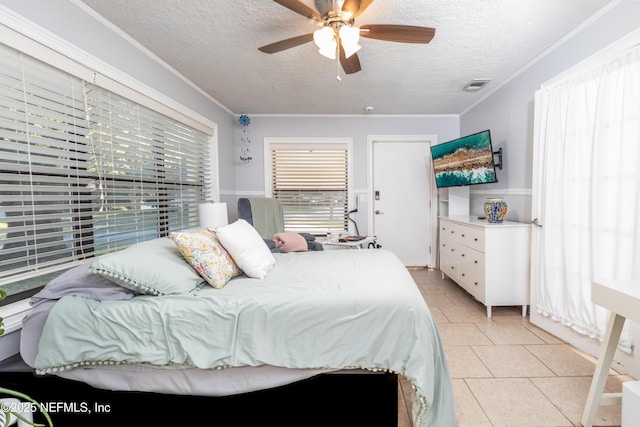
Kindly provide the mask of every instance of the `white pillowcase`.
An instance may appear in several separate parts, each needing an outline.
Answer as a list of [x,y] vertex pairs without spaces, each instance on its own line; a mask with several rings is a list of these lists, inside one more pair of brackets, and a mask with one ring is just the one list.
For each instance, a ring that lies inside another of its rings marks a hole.
[[254,227],[243,219],[239,219],[235,222],[225,226],[211,228],[208,230],[215,233],[218,239],[231,256],[239,268],[249,277],[261,279],[265,277],[276,261],[263,239]]

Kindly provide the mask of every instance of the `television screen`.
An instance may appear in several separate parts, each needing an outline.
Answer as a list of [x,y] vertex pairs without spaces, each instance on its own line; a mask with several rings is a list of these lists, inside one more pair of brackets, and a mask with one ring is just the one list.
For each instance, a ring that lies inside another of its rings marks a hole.
[[437,188],[440,188],[497,182],[490,131],[486,130],[437,145],[431,146],[431,151]]

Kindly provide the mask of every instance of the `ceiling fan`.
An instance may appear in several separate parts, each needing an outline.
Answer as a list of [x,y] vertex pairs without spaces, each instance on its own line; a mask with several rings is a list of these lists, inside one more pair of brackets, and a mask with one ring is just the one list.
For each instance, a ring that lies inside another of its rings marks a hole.
[[363,37],[396,42],[428,44],[435,36],[435,29],[426,27],[403,25],[378,24],[354,26],[355,20],[374,0],[314,0],[316,10],[297,0],[273,0],[277,3],[289,9],[318,23],[322,27],[312,33],[306,34],[283,40],[260,47],[260,51],[271,54],[314,41],[318,47],[321,54],[332,59],[338,58],[346,74],[356,73],[362,69],[356,52],[361,48],[358,44],[359,37]]

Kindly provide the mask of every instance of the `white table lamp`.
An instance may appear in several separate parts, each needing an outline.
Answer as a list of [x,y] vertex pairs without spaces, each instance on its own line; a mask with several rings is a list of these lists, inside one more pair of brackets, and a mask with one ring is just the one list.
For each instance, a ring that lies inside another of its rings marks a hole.
[[204,228],[213,227],[217,227],[227,225],[228,223],[227,204],[222,202],[220,203],[207,203],[199,204],[198,211],[199,209],[199,219],[200,227]]

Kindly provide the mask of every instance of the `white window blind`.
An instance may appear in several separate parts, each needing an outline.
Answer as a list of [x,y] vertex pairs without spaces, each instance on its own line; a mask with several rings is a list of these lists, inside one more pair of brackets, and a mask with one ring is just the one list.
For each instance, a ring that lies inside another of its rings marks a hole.
[[169,231],[198,225],[197,205],[204,200],[205,181],[209,174],[209,158],[206,135],[110,92],[86,83],[87,112],[89,119],[89,166],[97,178],[91,185],[97,197],[98,208],[92,218],[96,253],[107,252],[142,240],[146,240],[165,235]]
[[83,249],[80,231],[91,215],[79,207],[90,203],[90,195],[85,188],[91,180],[89,172],[82,166],[87,160],[85,135],[86,131],[82,82],[10,49],[2,48],[0,52],[0,181],[2,185],[0,203],[0,278],[30,271],[36,268],[45,268],[69,262],[82,256]]
[[319,144],[309,145],[271,144],[271,152],[272,196],[280,201],[283,207],[285,227],[286,231],[306,232],[317,235],[325,234],[328,230],[337,234],[346,232],[348,228],[348,156],[349,152],[347,144]]
[[197,204],[205,198],[208,172],[209,144],[207,135],[34,59],[4,45],[0,45],[0,286],[11,294],[25,290],[18,281],[62,268],[88,257],[119,249],[136,242],[167,235],[170,230],[198,225]]

